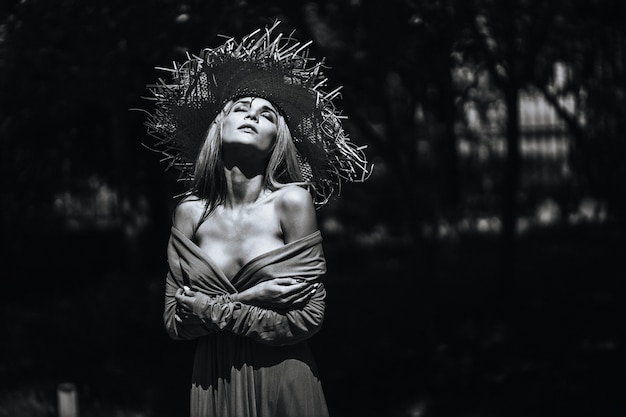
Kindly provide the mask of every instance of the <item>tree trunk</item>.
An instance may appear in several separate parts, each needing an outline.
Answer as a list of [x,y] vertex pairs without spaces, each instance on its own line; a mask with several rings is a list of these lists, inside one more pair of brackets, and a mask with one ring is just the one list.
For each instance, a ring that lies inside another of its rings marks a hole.
[[520,134],[518,110],[519,86],[514,82],[510,82],[504,90],[507,112],[506,134],[507,152],[504,170],[504,177],[502,195],[502,217],[503,223],[500,265],[500,273],[503,295],[510,295],[516,281],[516,225],[518,214],[518,204],[517,197],[519,188],[520,168],[519,138]]

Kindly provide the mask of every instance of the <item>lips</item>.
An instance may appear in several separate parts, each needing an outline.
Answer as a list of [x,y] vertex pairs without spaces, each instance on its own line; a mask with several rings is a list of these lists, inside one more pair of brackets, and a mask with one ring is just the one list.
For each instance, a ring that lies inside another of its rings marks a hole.
[[239,130],[243,130],[250,129],[252,132],[257,133],[258,133],[257,128],[251,124],[244,124],[238,127]]

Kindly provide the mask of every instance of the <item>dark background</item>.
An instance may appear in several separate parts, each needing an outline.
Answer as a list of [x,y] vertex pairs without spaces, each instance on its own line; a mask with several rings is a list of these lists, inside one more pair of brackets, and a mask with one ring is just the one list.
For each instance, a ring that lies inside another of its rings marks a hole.
[[626,160],[624,135],[626,120],[626,14],[623,1],[356,0],[326,1],[148,1],[8,0],[0,5],[0,114],[2,301],[0,312],[0,416],[55,416],[57,384],[71,382],[77,386],[81,416],[185,416],[194,343],[175,342],[167,338],[161,322],[166,246],[174,197],[181,189],[176,172],[166,171],[158,156],[141,145],[152,143],[143,126],[144,115],[129,108],[150,108],[145,86],[164,74],[154,69],[221,43],[219,33],[238,38],[279,18],[284,33],[295,29],[298,40],[313,40],[312,55],[326,58],[329,91],[343,85],[343,99],[336,104],[348,117],[344,126],[355,144],[364,145],[376,169],[366,184],[346,184],[340,197],[318,211],[329,269],[327,315],[323,329],[312,340],[332,416],[624,416],[624,284]]

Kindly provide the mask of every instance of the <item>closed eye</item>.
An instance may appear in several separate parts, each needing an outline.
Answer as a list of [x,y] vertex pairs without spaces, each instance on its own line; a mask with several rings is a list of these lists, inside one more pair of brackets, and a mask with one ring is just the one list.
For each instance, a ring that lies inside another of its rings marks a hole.
[[274,122],[276,121],[276,117],[274,113],[270,111],[264,111],[262,114],[262,116],[271,121]]

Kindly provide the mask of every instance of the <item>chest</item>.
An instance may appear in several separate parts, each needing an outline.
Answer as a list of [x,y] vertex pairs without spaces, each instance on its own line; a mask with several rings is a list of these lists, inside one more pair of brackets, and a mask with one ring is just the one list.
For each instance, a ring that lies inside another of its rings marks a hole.
[[196,234],[197,243],[200,248],[205,251],[216,265],[228,278],[232,278],[246,263],[260,255],[284,245],[279,219],[272,205],[267,204],[242,210],[233,211],[224,209],[218,209],[201,225]]

